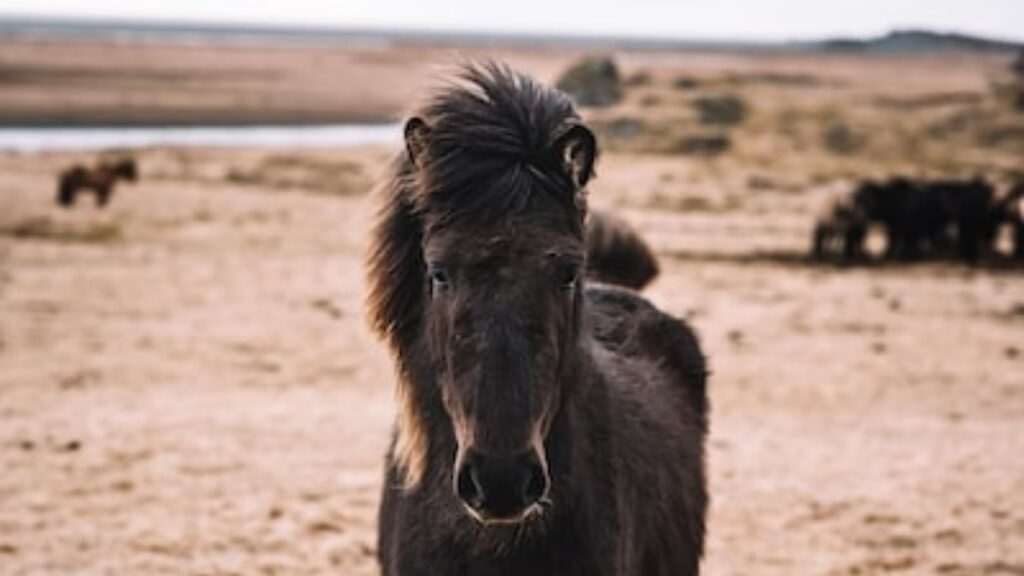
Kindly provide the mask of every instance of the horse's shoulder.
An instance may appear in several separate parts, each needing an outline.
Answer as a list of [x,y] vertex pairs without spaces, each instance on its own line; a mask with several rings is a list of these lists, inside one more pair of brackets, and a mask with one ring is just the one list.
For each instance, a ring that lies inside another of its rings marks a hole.
[[595,342],[613,354],[630,359],[650,360],[660,368],[671,372],[671,379],[680,382],[685,388],[690,401],[699,414],[704,414],[707,406],[705,383],[707,374],[705,360],[695,333],[686,322],[661,311],[635,291],[599,284],[588,287],[585,293],[586,327]]
[[586,309],[586,319],[592,335],[598,340],[610,348],[615,349],[639,336],[645,336],[652,332],[659,333],[664,331],[681,332],[693,336],[693,332],[685,322],[661,311],[638,293],[632,290],[606,284],[589,284],[584,294]]

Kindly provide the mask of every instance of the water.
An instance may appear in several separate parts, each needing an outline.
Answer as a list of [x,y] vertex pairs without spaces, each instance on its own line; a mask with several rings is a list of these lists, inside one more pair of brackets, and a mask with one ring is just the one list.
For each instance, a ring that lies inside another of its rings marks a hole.
[[0,128],[0,150],[25,152],[71,150],[95,150],[117,148],[140,148],[158,146],[183,147],[260,147],[305,148],[354,146],[373,144],[397,144],[400,140],[400,127],[395,124],[338,124],[334,125],[272,126],[200,126],[178,127],[52,127]]

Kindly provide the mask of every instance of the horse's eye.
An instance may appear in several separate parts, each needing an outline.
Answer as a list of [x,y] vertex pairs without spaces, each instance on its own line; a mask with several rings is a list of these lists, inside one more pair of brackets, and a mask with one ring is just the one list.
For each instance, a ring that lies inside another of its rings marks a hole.
[[433,263],[428,264],[428,273],[433,283],[438,286],[446,286],[449,284],[450,280],[449,274],[446,268],[439,264]]
[[579,280],[580,274],[581,273],[580,266],[574,264],[562,266],[559,272],[559,285],[562,289],[569,290],[574,289]]

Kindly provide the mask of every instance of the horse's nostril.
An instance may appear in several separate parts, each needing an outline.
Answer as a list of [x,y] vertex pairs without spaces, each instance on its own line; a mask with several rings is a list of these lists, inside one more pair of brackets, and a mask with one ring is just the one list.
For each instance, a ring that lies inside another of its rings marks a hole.
[[465,462],[461,467],[457,475],[456,482],[456,495],[467,504],[473,508],[478,509],[483,505],[484,493],[473,466],[469,462]]
[[546,493],[548,485],[548,481],[544,471],[539,463],[534,463],[530,468],[523,487],[523,500],[527,505],[532,504],[540,500]]

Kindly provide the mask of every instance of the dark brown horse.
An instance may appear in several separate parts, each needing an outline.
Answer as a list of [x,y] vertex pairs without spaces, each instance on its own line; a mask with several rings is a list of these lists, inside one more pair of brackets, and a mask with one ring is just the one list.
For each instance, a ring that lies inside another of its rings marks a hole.
[[605,212],[592,211],[589,215],[586,232],[587,276],[593,280],[638,289],[642,288],[656,277],[659,271],[657,261],[652,251],[636,230],[625,221]]
[[378,556],[385,576],[436,575],[688,576],[698,574],[703,547],[706,504],[704,449],[707,421],[704,361],[695,335],[684,323],[661,312],[632,291],[585,286],[585,193],[596,155],[596,141],[565,95],[495,63],[466,68],[461,83],[442,90],[405,125],[406,147],[383,191],[383,210],[373,238],[369,268],[371,317],[375,328],[390,344],[397,363],[399,414],[389,454],[379,518]]
[[854,203],[852,196],[843,196],[830,203],[823,215],[816,221],[812,239],[812,254],[815,259],[822,260],[838,256],[847,264],[865,257],[864,245],[868,230],[868,218]]
[[886,257],[890,259],[916,260],[924,256],[944,256],[954,248],[960,259],[967,263],[974,263],[987,252],[986,244],[991,238],[991,218],[994,190],[991,184],[981,178],[966,180],[917,180],[901,177],[895,177],[883,182],[865,181],[854,191],[854,207],[870,221],[884,226],[887,239]]
[[108,203],[113,193],[117,180],[135,181],[137,177],[137,169],[134,159],[124,159],[116,162],[101,162],[95,167],[90,169],[80,165],[75,165],[59,174],[57,201],[60,206],[69,207],[74,204],[77,194],[84,191],[90,191],[95,194],[98,207],[104,207]]

